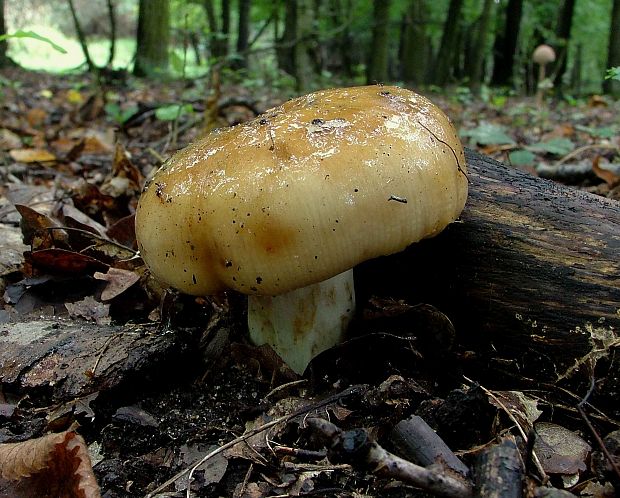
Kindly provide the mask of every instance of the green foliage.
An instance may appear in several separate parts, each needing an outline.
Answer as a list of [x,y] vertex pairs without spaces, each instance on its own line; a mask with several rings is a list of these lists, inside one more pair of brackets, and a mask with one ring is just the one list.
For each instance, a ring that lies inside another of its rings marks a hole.
[[112,119],[119,124],[123,124],[132,116],[137,112],[137,106],[132,106],[124,109],[119,106],[119,104],[112,102],[108,102],[104,107],[106,114]]
[[574,148],[574,143],[570,139],[561,137],[559,138],[555,138],[547,141],[534,144],[529,146],[528,149],[532,151],[543,152],[555,155],[564,155],[570,153]]
[[506,134],[503,127],[499,125],[485,122],[483,122],[478,127],[468,130],[461,131],[461,136],[469,138],[471,143],[483,145],[497,145],[514,144],[515,142],[510,136]]
[[173,121],[179,118],[184,115],[193,113],[193,106],[190,104],[172,104],[163,106],[156,109],[155,114],[156,118],[162,121]]
[[55,43],[47,37],[40,35],[33,31],[28,31],[18,30],[13,33],[0,36],[0,41],[8,39],[19,39],[28,38],[37,40],[49,44],[53,49],[62,54],[66,54],[67,52],[64,48]]
[[608,69],[605,78],[606,79],[616,80],[620,81],[620,67],[613,67]]
[[601,138],[611,138],[617,135],[617,130],[613,127],[609,126],[603,127],[591,127],[577,124],[575,127],[576,130],[584,132],[594,137]]
[[536,158],[535,154],[528,150],[519,149],[509,152],[509,162],[514,166],[529,166],[533,165]]

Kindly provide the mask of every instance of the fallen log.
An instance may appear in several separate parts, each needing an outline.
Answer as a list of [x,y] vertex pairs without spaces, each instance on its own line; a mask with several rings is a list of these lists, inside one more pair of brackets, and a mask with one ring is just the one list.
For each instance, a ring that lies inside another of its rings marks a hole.
[[434,305],[447,315],[454,323],[460,343],[471,349],[486,368],[507,369],[513,374],[545,381],[555,381],[572,376],[579,369],[584,370],[617,346],[620,327],[620,203],[532,176],[472,152],[467,151],[470,187],[468,202],[460,219],[437,237],[414,245],[402,253],[372,261],[360,266],[356,275],[359,296],[380,296],[404,299],[411,304],[420,302]]

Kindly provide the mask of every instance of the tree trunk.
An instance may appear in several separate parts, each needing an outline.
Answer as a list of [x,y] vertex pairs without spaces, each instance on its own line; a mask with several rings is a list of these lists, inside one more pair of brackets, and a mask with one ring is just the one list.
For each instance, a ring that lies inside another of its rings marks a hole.
[[[223,26],[221,30],[215,8],[214,0],[204,0],[203,4],[207,18],[209,29],[209,44],[210,56],[215,59],[221,59],[227,56],[228,52],[228,33],[224,33],[224,26],[229,30],[229,4],[227,0],[223,0],[222,9],[222,14]],[[228,14],[226,14],[226,10],[228,7]]]
[[296,1],[291,0],[284,2],[285,11],[284,16],[284,27],[282,36],[276,38],[277,56],[279,69],[291,75],[294,75],[294,47],[297,37],[297,22],[296,17],[297,5]]
[[85,58],[86,63],[89,71],[93,72],[97,69],[91,59],[86,39],[78,19],[76,11],[74,5],[73,0],[68,0],[69,9],[74,23],[74,27]]
[[417,85],[425,83],[426,79],[427,63],[427,58],[429,45],[429,41],[425,31],[425,21],[422,17],[427,10],[424,0],[411,0],[405,14],[405,26],[403,31],[402,52],[402,77],[405,82]]
[[556,35],[562,45],[559,51],[555,70],[554,71],[554,84],[556,87],[561,89],[563,76],[567,66],[567,62],[568,48],[575,4],[575,0],[564,0],[556,28]]
[[[614,0],[611,15],[607,64],[607,68],[620,67],[620,0]],[[605,80],[604,87],[605,92],[611,94],[616,97],[620,97],[620,80]]]
[[437,58],[433,80],[438,86],[443,86],[449,81],[453,67],[453,63],[457,50],[457,40],[459,33],[459,25],[463,3],[463,0],[450,0],[448,12],[444,26],[439,52]]
[[139,5],[136,57],[134,67],[134,75],[141,77],[154,77],[166,72],[168,68],[168,54],[170,19],[169,0],[140,0]]
[[296,0],[296,30],[298,38],[296,39],[294,47],[294,75],[296,79],[296,90],[301,93],[307,91],[311,83],[313,72],[310,54],[311,39],[313,35],[313,19],[312,0]]
[[236,69],[247,69],[248,63],[248,58],[247,51],[249,47],[250,22],[251,4],[251,0],[238,0],[238,32],[236,49],[237,51],[237,57],[235,65]]
[[[8,65],[7,48],[9,47],[5,39],[0,42],[0,68]],[[4,11],[4,0],[0,0],[0,36],[6,34],[6,29]]]
[[116,46],[116,20],[115,16],[113,0],[107,0],[107,4],[109,20],[110,24],[110,43],[109,54],[107,64],[108,67],[112,68],[115,56]]
[[517,45],[521,22],[523,5],[523,0],[509,0],[505,12],[505,20],[503,32],[496,39],[494,49],[495,58],[494,63],[492,81],[492,85],[499,85],[510,86],[513,82],[515,57],[517,52]]
[[367,81],[369,84],[378,83],[383,83],[388,81],[389,43],[389,17],[391,0],[374,0],[372,40],[367,69]]
[[[360,303],[369,295],[404,299],[412,305],[421,302],[436,306],[452,320],[461,343],[472,352],[471,364],[486,369],[485,381],[493,382],[503,372],[514,377],[551,382],[572,376],[577,362],[582,362],[580,373],[588,383],[588,364],[612,350],[613,340],[617,348],[620,322],[620,203],[532,176],[468,151],[467,156],[470,194],[460,221],[452,224],[439,236],[413,245],[402,253],[368,262],[357,268],[356,283]],[[608,380],[617,384],[620,376],[613,374]],[[610,388],[607,396],[618,396],[617,392]],[[489,368],[494,372],[494,377],[488,377]]]
[[477,30],[472,55],[470,79],[470,87],[475,93],[479,92],[482,83],[484,78],[484,62],[488,53],[487,46],[487,42],[490,30],[491,20],[493,12],[494,0],[484,0],[482,11],[477,26]]

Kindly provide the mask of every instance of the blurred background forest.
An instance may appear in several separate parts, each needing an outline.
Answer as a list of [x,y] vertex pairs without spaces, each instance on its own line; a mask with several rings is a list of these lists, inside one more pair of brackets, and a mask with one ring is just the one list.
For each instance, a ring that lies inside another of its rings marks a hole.
[[280,88],[297,93],[331,85],[398,82],[412,87],[439,88],[453,85],[482,96],[490,86],[521,95],[534,92],[538,75],[531,53],[542,42],[555,48],[556,58],[546,69],[546,84],[562,95],[577,96],[604,91],[618,96],[618,80],[604,78],[609,69],[620,66],[620,0],[351,0],[0,0],[4,17],[0,26],[4,33],[31,32],[49,39],[67,51],[63,53],[34,39],[11,37],[0,44],[0,64],[16,63],[25,68],[59,72],[102,68],[132,71],[136,76],[197,78],[216,68],[221,77],[247,86]]

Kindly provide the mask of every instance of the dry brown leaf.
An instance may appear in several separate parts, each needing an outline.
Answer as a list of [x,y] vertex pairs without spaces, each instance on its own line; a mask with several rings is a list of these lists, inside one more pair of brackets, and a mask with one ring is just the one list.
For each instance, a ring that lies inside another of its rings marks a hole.
[[546,472],[552,474],[557,474],[572,475],[586,470],[586,466],[585,461],[591,449],[591,447],[580,437],[575,433],[561,426],[550,423],[542,422],[535,424],[536,436],[534,442],[534,451],[538,456],[543,467]]
[[110,300],[116,297],[134,285],[141,277],[135,272],[116,268],[110,268],[107,273],[95,272],[94,277],[95,279],[107,281],[107,284],[101,295],[101,299],[104,301]]
[[609,170],[602,168],[599,164],[601,159],[601,155],[597,155],[594,159],[592,163],[592,169],[595,174],[601,179],[606,182],[609,187],[613,188],[620,184],[620,176]]
[[0,128],[0,149],[7,150],[14,149],[18,149],[22,146],[22,142],[20,137],[15,133],[5,128]]
[[86,446],[82,437],[71,431],[51,435],[18,443],[0,444],[0,498],[36,498],[44,496],[68,498],[99,498],[101,495],[94,475]]
[[88,296],[82,300],[72,303],[64,303],[71,317],[81,317],[89,321],[94,321],[100,325],[108,325],[111,323],[111,319],[109,315],[109,311],[110,305],[101,303],[90,296]]
[[45,121],[47,117],[47,113],[45,110],[38,108],[34,108],[27,111],[26,115],[26,119],[30,126],[36,128],[40,127]]
[[14,149],[9,152],[11,158],[15,161],[24,163],[41,162],[47,162],[56,160],[56,156],[47,150],[43,149],[35,149]]
[[68,250],[56,248],[51,248],[35,251],[28,251],[24,253],[25,261],[35,268],[44,272],[49,272],[55,274],[70,274],[70,275],[90,273],[96,271],[107,271],[108,266],[99,260],[84,254]]

